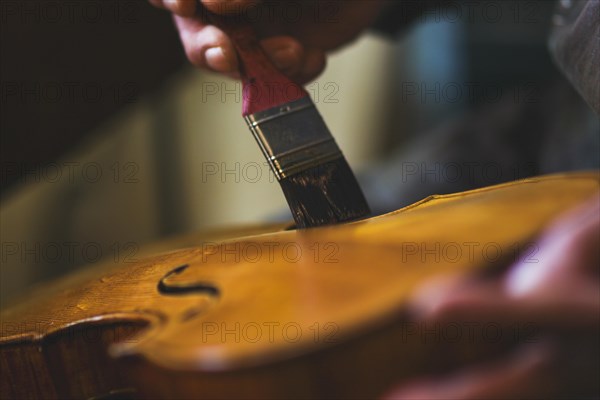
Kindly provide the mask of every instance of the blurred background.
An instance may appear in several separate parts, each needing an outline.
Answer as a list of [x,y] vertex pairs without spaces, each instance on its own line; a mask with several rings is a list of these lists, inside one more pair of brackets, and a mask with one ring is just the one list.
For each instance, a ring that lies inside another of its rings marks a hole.
[[[189,67],[169,15],[140,0],[90,1],[2,1],[1,19],[1,211],[1,301],[3,307],[37,283],[65,274],[80,266],[107,261],[122,262],[139,258],[146,243],[207,229],[289,219],[286,203],[258,148],[241,117],[241,85],[233,81]],[[332,55],[325,73],[307,87],[334,136],[367,190],[367,196],[376,204],[381,186],[374,183],[387,162],[429,130],[497,101],[498,90],[513,102],[538,103],[549,83],[559,76],[551,61],[546,42],[554,2],[494,2],[496,9],[477,8],[472,18],[452,10],[429,14],[394,33],[372,32]],[[414,198],[383,201],[373,209],[379,212],[400,208]],[[518,160],[527,168],[520,176],[502,176],[501,181],[538,172],[526,158]]]

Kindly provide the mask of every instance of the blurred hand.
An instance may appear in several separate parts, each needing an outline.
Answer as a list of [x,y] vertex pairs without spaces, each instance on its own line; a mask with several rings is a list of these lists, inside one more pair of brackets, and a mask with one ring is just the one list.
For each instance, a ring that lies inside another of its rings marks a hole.
[[429,325],[438,323],[442,326],[463,321],[494,321],[505,327],[532,323],[536,328],[536,340],[522,345],[502,358],[475,366],[457,368],[442,378],[423,377],[391,390],[387,399],[488,399],[561,398],[598,397],[600,393],[600,352],[599,347],[600,325],[600,197],[596,197],[588,203],[558,220],[542,237],[536,254],[514,264],[504,276],[492,282],[468,282],[460,280],[448,280],[431,283],[421,290],[414,303],[415,313]]
[[230,39],[224,32],[202,20],[197,11],[200,6],[219,14],[240,14],[248,16],[261,39],[260,44],[278,69],[299,83],[305,83],[315,78],[323,71],[326,61],[325,53],[346,44],[354,39],[373,22],[385,2],[384,0],[343,0],[322,2],[315,0],[264,2],[257,0],[149,0],[153,5],[170,10],[175,16],[175,22],[189,60],[197,67],[207,69],[234,77],[238,77],[238,61]]

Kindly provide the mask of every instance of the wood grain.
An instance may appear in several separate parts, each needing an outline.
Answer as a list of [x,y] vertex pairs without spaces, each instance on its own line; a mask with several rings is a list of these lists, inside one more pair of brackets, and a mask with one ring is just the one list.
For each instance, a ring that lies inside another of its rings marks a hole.
[[[368,398],[382,394],[392,383],[420,372],[442,370],[447,360],[473,360],[485,354],[471,354],[472,342],[443,340],[435,330],[419,332],[406,315],[406,303],[415,288],[431,278],[445,274],[478,274],[508,265],[556,217],[599,191],[599,173],[591,172],[535,178],[458,194],[432,197],[390,214],[350,224],[299,231],[281,231],[233,240],[201,240],[198,246],[149,257],[139,262],[90,271],[60,283],[49,292],[40,292],[21,304],[2,313],[2,333],[0,337],[1,398],[82,397],[121,394],[144,397],[243,398]],[[515,342],[508,336],[488,345],[490,353],[499,352]]]

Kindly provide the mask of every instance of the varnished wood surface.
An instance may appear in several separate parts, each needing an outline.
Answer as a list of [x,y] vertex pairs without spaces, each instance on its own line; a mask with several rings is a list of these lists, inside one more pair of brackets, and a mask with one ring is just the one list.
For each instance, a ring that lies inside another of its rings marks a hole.
[[417,337],[405,338],[407,299],[418,285],[439,274],[470,274],[513,261],[556,216],[582,202],[599,190],[597,172],[542,177],[458,194],[432,197],[390,214],[350,224],[300,231],[282,231],[234,240],[204,240],[201,245],[86,274],[61,283],[51,296],[43,292],[2,313],[1,359],[2,365],[2,397],[93,397],[116,391],[134,396],[214,398],[241,397],[338,397],[361,398],[379,395],[394,381],[443,364],[444,357],[475,358],[465,346],[423,342]]

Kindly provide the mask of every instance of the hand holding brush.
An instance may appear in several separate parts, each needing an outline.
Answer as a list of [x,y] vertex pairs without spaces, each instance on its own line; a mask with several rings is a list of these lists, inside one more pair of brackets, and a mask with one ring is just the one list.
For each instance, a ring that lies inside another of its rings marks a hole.
[[298,229],[355,220],[369,215],[368,206],[355,178],[344,157],[306,91],[279,71],[267,56],[260,45],[253,27],[242,15],[223,16],[211,12],[199,6],[196,10],[199,20],[206,21],[227,35],[233,46],[238,57],[239,73],[243,83],[244,100],[242,114],[280,184],[289,205]]

